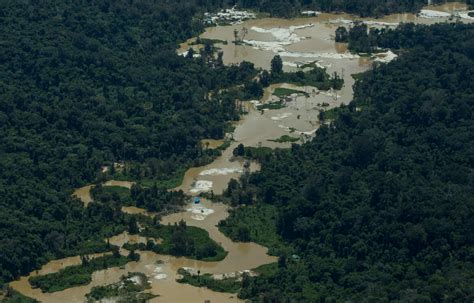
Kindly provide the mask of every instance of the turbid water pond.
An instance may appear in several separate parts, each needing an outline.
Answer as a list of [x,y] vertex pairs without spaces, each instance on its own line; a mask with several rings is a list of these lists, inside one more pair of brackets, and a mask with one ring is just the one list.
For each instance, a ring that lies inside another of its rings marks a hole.
[[[304,63],[317,62],[318,66],[325,67],[330,75],[336,71],[344,80],[344,86],[340,91],[330,92],[321,92],[311,87],[300,87],[299,90],[304,90],[307,94],[293,97],[291,102],[281,109],[266,111],[262,114],[252,110],[235,131],[234,139],[248,146],[290,147],[290,143],[278,144],[268,140],[276,139],[283,135],[289,135],[296,138],[300,137],[311,136],[320,125],[318,115],[321,110],[327,110],[351,102],[353,94],[352,87],[355,81],[352,75],[365,71],[370,68],[374,59],[348,53],[347,44],[334,42],[335,29],[340,26],[348,26],[355,21],[365,22],[369,27],[394,27],[403,22],[411,22],[425,24],[432,24],[440,22],[473,22],[465,18],[451,17],[468,10],[465,4],[455,2],[438,6],[428,6],[424,8],[425,17],[414,14],[394,14],[377,19],[361,18],[346,14],[321,14],[315,17],[289,19],[268,18],[249,20],[237,25],[209,27],[200,37],[207,39],[226,41],[226,43],[217,43],[216,47],[220,48],[224,53],[223,59],[225,64],[237,64],[245,60],[254,63],[256,67],[269,69],[271,60],[277,54],[282,57],[285,71],[294,71]],[[260,102],[272,101],[272,86]],[[375,60],[384,62],[391,60],[394,56],[388,54]],[[243,43],[235,45],[235,32],[239,33]],[[178,52],[186,50],[189,46],[184,42]],[[279,86],[293,88],[295,87],[286,83]],[[436,12],[446,13],[437,15]],[[199,44],[193,47],[199,48]]]
[[[232,151],[240,143],[249,146],[290,147],[290,143],[277,143],[270,140],[287,135],[310,139],[319,126],[318,115],[321,110],[333,108],[352,99],[353,74],[365,71],[370,68],[372,60],[349,54],[345,44],[335,43],[333,39],[335,28],[352,20],[362,20],[368,22],[369,26],[391,26],[400,22],[434,23],[448,21],[447,17],[421,18],[411,14],[397,14],[378,19],[362,19],[344,14],[322,14],[315,18],[279,19],[263,19],[247,21],[240,25],[212,27],[202,34],[203,38],[226,40],[228,44],[217,44],[224,52],[224,64],[240,63],[244,60],[252,62],[258,67],[269,68],[270,61],[275,54],[282,55],[285,70],[295,70],[300,63],[316,61],[330,73],[337,72],[345,79],[343,90],[331,92],[320,91],[313,87],[298,87],[288,84],[280,84],[269,87],[259,102],[263,104],[275,98],[272,93],[278,87],[300,90],[305,93],[294,95],[282,109],[260,111],[250,106],[249,111],[236,126],[232,136],[235,141],[212,163],[202,167],[192,168],[187,171],[180,189],[189,194],[194,195],[211,190],[217,194],[222,193],[231,178],[238,178],[244,170],[244,161],[233,157]],[[221,293],[176,282],[178,268],[189,267],[205,273],[221,274],[247,270],[276,261],[275,257],[267,255],[267,248],[253,243],[235,243],[221,233],[215,225],[228,216],[228,206],[204,200],[200,206],[190,204],[181,212],[162,217],[161,224],[172,224],[182,219],[190,226],[195,226],[207,230],[211,238],[221,245],[229,253],[224,260],[217,262],[206,262],[157,254],[145,251],[140,253],[141,257],[138,262],[131,262],[122,268],[112,268],[94,273],[90,284],[53,293],[43,293],[38,289],[32,289],[28,281],[29,277],[58,271],[62,268],[81,263],[78,256],[50,262],[37,271],[10,284],[15,289],[26,295],[44,302],[83,302],[86,294],[95,286],[109,284],[119,281],[120,277],[130,272],[143,272],[149,278],[152,288],[148,291],[161,296],[151,300],[151,302],[216,302],[240,302],[236,295]],[[109,239],[112,244],[121,246],[127,242],[144,243],[145,238],[124,233]],[[73,195],[82,200],[85,207],[93,201],[89,191],[94,185],[89,185],[76,190]],[[452,3],[427,9],[444,12],[452,12],[466,9],[464,4]],[[230,42],[234,39],[234,30],[241,31],[244,27],[248,29],[245,45],[236,45]],[[134,182],[118,181],[108,181],[105,186],[120,186],[130,188]],[[148,214],[145,210],[134,207],[124,207],[122,211],[133,214]],[[201,142],[209,148],[216,148],[224,142],[211,140]],[[254,172],[259,169],[258,163],[251,163],[249,169]],[[183,44],[179,52],[187,49],[189,45]]]

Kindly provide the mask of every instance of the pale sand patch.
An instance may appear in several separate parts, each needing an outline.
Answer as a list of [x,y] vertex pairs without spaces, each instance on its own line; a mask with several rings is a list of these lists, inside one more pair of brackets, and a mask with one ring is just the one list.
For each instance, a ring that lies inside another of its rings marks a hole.
[[204,180],[197,180],[194,185],[190,190],[191,193],[195,193],[207,192],[211,190],[213,185],[213,183],[212,181]]

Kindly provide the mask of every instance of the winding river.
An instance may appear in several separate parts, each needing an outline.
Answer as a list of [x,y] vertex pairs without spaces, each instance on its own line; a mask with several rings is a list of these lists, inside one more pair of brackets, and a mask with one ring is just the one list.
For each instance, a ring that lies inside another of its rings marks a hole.
[[[286,135],[309,139],[319,126],[318,113],[322,110],[349,103],[352,97],[353,74],[365,71],[370,68],[372,60],[348,54],[346,45],[333,42],[334,30],[348,20],[362,20],[372,22],[370,26],[381,26],[380,22],[393,23],[412,22],[429,24],[448,21],[447,18],[421,18],[411,14],[397,14],[378,19],[361,19],[345,14],[322,14],[316,17],[287,20],[267,18],[247,21],[240,25],[211,27],[200,37],[225,40],[230,43],[216,45],[224,50],[224,64],[239,63],[246,59],[259,67],[268,68],[272,57],[277,53],[282,54],[285,70],[293,70],[302,62],[317,61],[331,73],[336,72],[343,76],[345,84],[342,90],[334,92],[322,92],[313,87],[295,87],[289,84],[273,85],[267,89],[260,103],[270,102],[275,97],[271,94],[276,87],[298,88],[307,94],[294,96],[285,108],[274,110],[258,111],[252,107],[237,125],[232,135],[234,142],[210,165],[188,169],[180,189],[192,195],[211,190],[217,194],[222,193],[231,178],[237,178],[242,174],[244,162],[233,158],[232,151],[240,143],[250,146],[289,147],[290,143],[277,143],[271,140]],[[228,254],[224,260],[217,262],[207,262],[156,254],[152,252],[140,252],[141,257],[138,262],[131,262],[122,268],[112,268],[95,272],[89,285],[76,287],[53,293],[43,293],[38,289],[32,289],[28,281],[28,277],[56,272],[62,268],[80,263],[79,256],[52,261],[27,276],[10,283],[12,287],[25,295],[43,302],[59,303],[68,302],[84,302],[85,296],[93,286],[110,284],[119,281],[121,276],[130,272],[143,272],[149,277],[152,287],[149,291],[160,296],[150,302],[209,302],[242,302],[235,295],[217,292],[176,282],[177,270],[182,267],[188,267],[206,273],[220,274],[248,270],[277,260],[267,254],[267,248],[254,243],[235,243],[225,236],[217,229],[217,223],[228,216],[228,206],[204,200],[199,208],[190,204],[181,212],[162,217],[161,224],[167,224],[185,220],[187,225],[200,227],[208,231],[211,238],[222,245]],[[146,242],[144,238],[123,233],[110,239],[111,244],[120,246],[127,242]],[[93,201],[90,193],[91,185],[77,189],[74,193],[86,206]],[[243,26],[249,29],[245,39],[250,42],[246,45],[236,45],[230,42],[234,39],[234,30],[242,30]],[[464,4],[450,3],[443,6],[429,7],[427,9],[450,12],[466,9]],[[121,186],[130,188],[134,182],[108,181],[105,186]],[[122,211],[129,213],[146,213],[142,208],[126,207]],[[209,140],[202,143],[209,148],[216,148],[222,141]],[[251,163],[250,170],[255,171],[259,169],[258,163]],[[190,46],[185,42],[179,51],[185,50]]]

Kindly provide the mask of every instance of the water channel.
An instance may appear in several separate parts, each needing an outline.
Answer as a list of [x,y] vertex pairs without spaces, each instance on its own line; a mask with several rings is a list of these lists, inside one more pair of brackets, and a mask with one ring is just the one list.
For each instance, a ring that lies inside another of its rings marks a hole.
[[[273,90],[277,87],[295,88],[305,91],[306,95],[295,96],[285,108],[261,112],[250,106],[249,111],[236,126],[233,136],[234,142],[210,165],[188,169],[180,189],[191,195],[210,190],[217,194],[222,193],[231,178],[237,178],[243,173],[244,162],[233,158],[232,151],[240,143],[250,146],[288,147],[290,143],[277,143],[269,140],[285,135],[299,136],[309,139],[319,126],[318,115],[323,103],[329,104],[324,109],[332,108],[351,101],[354,81],[351,75],[368,70],[374,60],[349,54],[345,44],[335,43],[333,39],[335,29],[349,20],[367,20],[371,26],[388,26],[402,22],[430,24],[437,22],[448,22],[448,18],[422,18],[412,14],[397,14],[378,19],[362,19],[346,14],[322,14],[317,17],[290,19],[292,20],[267,18],[247,21],[239,25],[210,27],[200,37],[228,41],[228,44],[217,44],[224,52],[224,64],[231,64],[249,61],[259,67],[268,69],[272,58],[277,53],[283,57],[285,70],[295,70],[297,65],[303,62],[316,61],[330,73],[336,72],[343,76],[345,84],[342,90],[333,92],[323,92],[311,87],[297,87],[287,84],[274,85],[268,88],[260,103],[271,102]],[[217,262],[206,262],[157,254],[150,252],[140,252],[141,257],[138,262],[131,262],[122,268],[112,268],[95,272],[89,285],[76,287],[53,293],[43,293],[38,289],[33,289],[28,282],[28,277],[55,272],[67,266],[81,264],[78,256],[49,262],[40,269],[9,284],[15,289],[25,295],[43,302],[59,303],[68,302],[82,302],[93,286],[110,284],[119,281],[120,277],[130,272],[143,272],[148,276],[152,287],[149,291],[160,296],[150,302],[209,302],[242,302],[233,294],[221,293],[176,282],[178,268],[190,267],[205,273],[221,274],[249,270],[264,264],[275,262],[276,258],[267,254],[267,248],[254,243],[235,243],[225,236],[217,229],[217,223],[228,216],[228,206],[220,203],[213,203],[204,199],[201,206],[197,208],[190,204],[181,212],[162,217],[161,224],[167,224],[185,220],[187,225],[200,227],[209,232],[210,237],[223,246],[228,253],[224,260]],[[110,243],[120,246],[127,242],[146,242],[143,237],[130,235],[125,232],[110,239]],[[90,192],[93,184],[77,189],[74,193],[86,206],[93,201]],[[426,9],[448,12],[467,9],[464,4],[451,3],[441,6],[431,6]],[[249,30],[245,38],[251,45],[236,45],[230,42],[234,39],[234,30],[241,31],[244,27]],[[121,186],[130,188],[134,182],[108,181],[104,186]],[[223,141],[210,140],[201,142],[208,148],[217,148]],[[123,212],[147,214],[145,210],[134,207],[124,207]],[[259,169],[258,163],[252,163],[249,170],[254,171]],[[178,52],[186,51],[189,41],[181,46]]]

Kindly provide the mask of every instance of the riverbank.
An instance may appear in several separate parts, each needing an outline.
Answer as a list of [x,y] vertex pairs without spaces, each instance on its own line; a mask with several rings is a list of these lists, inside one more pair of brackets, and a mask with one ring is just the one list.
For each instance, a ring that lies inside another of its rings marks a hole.
[[[28,285],[12,282],[11,286],[25,294],[46,302],[81,302],[93,286],[109,284],[119,281],[120,277],[130,271],[144,273],[151,278],[151,292],[160,295],[160,299],[153,299],[152,302],[202,302],[207,299],[217,302],[239,302],[235,295],[216,293],[206,289],[197,288],[176,282],[178,268],[186,267],[197,269],[204,273],[214,273],[219,274],[254,268],[262,264],[275,262],[276,258],[267,255],[267,248],[253,243],[235,243],[221,233],[216,226],[222,220],[228,217],[228,206],[203,199],[201,207],[194,207],[191,203],[184,212],[162,217],[161,224],[173,224],[183,219],[190,226],[200,227],[209,232],[210,237],[230,253],[222,262],[206,262],[161,255],[145,251],[140,253],[140,261],[127,264],[124,268],[115,268],[93,273],[91,284],[83,287],[76,287],[52,294],[39,293]],[[285,146],[269,140],[288,134],[289,124],[282,124],[294,120],[295,124],[300,121],[294,113],[289,114],[288,107],[274,111],[269,110],[262,113],[252,108],[237,126],[233,134],[235,141],[221,156],[209,165],[192,169],[187,172],[180,188],[184,191],[193,194],[198,194],[200,189],[208,189],[218,193],[222,192],[231,178],[237,178],[242,174],[245,162],[234,158],[232,154],[233,148],[242,143],[247,146],[257,146],[280,147]],[[370,68],[370,60],[361,65],[361,58],[347,58],[335,55],[344,48],[333,45],[327,62],[319,62],[327,65],[328,71],[344,68],[343,76],[358,70],[363,71]],[[340,92],[335,92],[335,101],[342,103],[349,102],[352,97],[352,85],[348,81]],[[92,200],[89,192],[92,187],[85,187],[75,194],[89,204]],[[307,110],[308,115],[315,115],[319,112],[303,97],[300,101],[302,105],[310,104]],[[314,93],[315,102],[332,97]],[[255,171],[260,167],[257,163],[252,163],[249,171]],[[40,270],[54,270],[50,262]],[[264,53],[268,55],[266,50],[256,50]],[[249,46],[240,46],[240,50]],[[304,112],[300,109],[293,109],[299,112]],[[310,131],[317,129],[317,124]],[[303,47],[297,45],[287,47]],[[271,92],[266,94],[271,98]],[[261,64],[268,64],[269,60]]]
[[[56,272],[67,267],[80,264],[79,257],[69,258],[48,263],[39,270],[10,284],[12,288],[23,294],[41,301],[50,302],[63,302],[67,298],[68,302],[82,302],[86,294],[94,287],[118,282],[121,276],[125,275],[129,272],[142,272],[150,278],[151,286],[148,292],[160,295],[159,302],[202,302],[208,298],[219,302],[240,302],[235,296],[197,288],[176,282],[178,275],[178,270],[183,267],[193,268],[204,273],[220,274],[251,269],[267,263],[275,262],[276,258],[267,255],[267,249],[262,246],[252,243],[235,243],[220,233],[216,225],[228,216],[228,206],[221,204],[215,204],[204,199],[202,205],[214,211],[204,220],[196,220],[193,212],[189,210],[163,217],[160,223],[164,225],[177,223],[183,219],[187,225],[205,229],[209,234],[210,238],[221,245],[229,253],[223,261],[208,262],[189,259],[182,257],[177,258],[167,255],[156,254],[148,251],[140,251],[140,261],[127,263],[124,267],[97,271],[93,273],[91,283],[84,286],[70,288],[52,293],[43,293],[37,289],[33,289],[28,282],[29,277]],[[110,244],[122,247],[125,243],[146,243],[145,237],[123,233],[109,239]],[[89,201],[90,195],[83,188],[79,190],[85,199]],[[108,182],[112,186],[119,184],[129,187],[129,183]],[[121,254],[127,254],[126,250],[121,249]],[[155,302],[155,298],[149,302]]]

